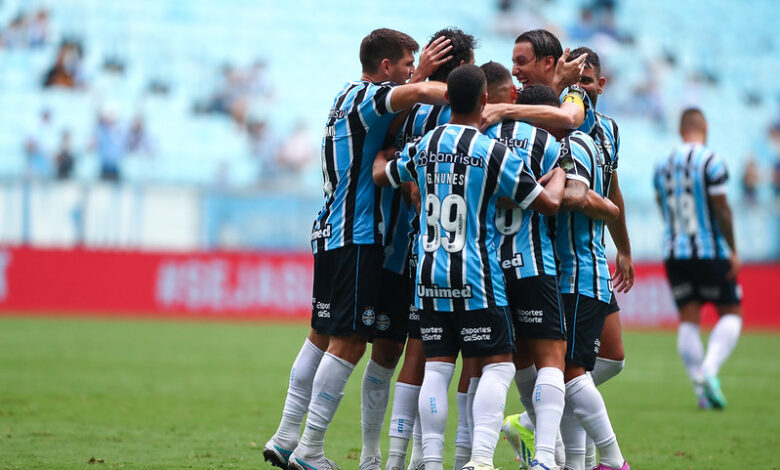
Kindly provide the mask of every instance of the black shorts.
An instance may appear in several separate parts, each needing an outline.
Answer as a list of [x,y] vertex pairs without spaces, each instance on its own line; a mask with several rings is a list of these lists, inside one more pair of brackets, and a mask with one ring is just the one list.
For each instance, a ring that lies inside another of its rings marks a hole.
[[566,360],[567,364],[584,367],[588,371],[592,370],[598,354],[604,322],[611,304],[578,294],[561,294],[567,323],[567,347]]
[[611,295],[609,304],[609,308],[607,312],[607,315],[617,312],[619,312],[620,308],[617,302],[614,292],[611,292]]
[[430,310],[421,310],[420,315],[420,330],[426,357],[457,356],[458,352],[462,352],[462,357],[481,357],[512,352],[514,350],[513,331],[510,316],[506,307],[495,307],[487,309],[467,311],[445,312]]
[[718,305],[727,305],[740,304],[742,296],[741,288],[734,279],[727,279],[727,275],[730,269],[729,261],[723,259],[711,260],[696,259],[692,260],[676,260],[672,259],[665,262],[666,271],[676,303],[678,307],[692,301],[705,302],[711,302]]
[[[420,312],[418,308],[413,304],[410,307],[408,322],[408,338],[412,339],[423,340],[420,332]],[[414,298],[412,296],[412,302],[414,302]],[[413,281],[411,285],[414,285]]]
[[556,276],[541,275],[522,279],[507,279],[507,292],[510,309],[514,323],[516,337],[530,339],[566,339],[566,321],[561,306]]
[[[408,275],[402,275],[386,269],[382,269],[380,285],[379,304],[377,311],[376,332],[376,338],[386,339],[401,343],[405,343],[410,326],[410,317],[413,306],[413,283]],[[419,325],[417,334],[419,337]]]
[[383,247],[376,245],[351,245],[346,247],[315,253],[314,258],[314,276],[311,326],[317,333],[335,336],[347,336],[358,335],[370,338],[375,336],[377,317],[376,310],[378,305],[383,256]]

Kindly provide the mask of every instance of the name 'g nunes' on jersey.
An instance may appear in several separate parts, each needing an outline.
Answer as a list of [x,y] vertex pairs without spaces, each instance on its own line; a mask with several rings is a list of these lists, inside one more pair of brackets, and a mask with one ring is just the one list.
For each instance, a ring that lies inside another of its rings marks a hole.
[[347,83],[335,98],[326,122],[321,151],[325,201],[314,222],[311,235],[312,248],[315,253],[355,244],[370,244],[381,243],[382,239],[379,227],[382,218],[378,202],[379,192],[372,180],[371,171],[374,157],[381,148],[394,113],[390,106],[390,96],[395,85],[388,82],[378,84],[361,81]]
[[495,236],[495,204],[500,195],[512,198],[524,209],[543,191],[534,178],[526,169],[522,160],[513,155],[506,146],[487,137],[471,126],[447,124],[438,127],[424,136],[418,143],[407,146],[399,157],[387,164],[386,173],[393,186],[409,181],[415,181],[419,185],[422,202],[419,240],[417,244],[418,261],[416,271],[416,304],[418,308],[440,311],[476,310],[506,305],[505,286],[493,241]]

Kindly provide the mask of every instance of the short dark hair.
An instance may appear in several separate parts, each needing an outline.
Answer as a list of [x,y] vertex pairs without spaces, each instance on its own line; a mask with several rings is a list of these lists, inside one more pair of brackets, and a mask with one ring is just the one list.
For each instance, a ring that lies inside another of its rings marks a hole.
[[500,63],[490,61],[480,66],[480,67],[485,75],[487,87],[489,88],[500,85],[508,81],[513,80],[509,70]]
[[471,64],[466,64],[456,68],[450,73],[447,80],[447,91],[452,112],[460,114],[468,114],[474,112],[485,89],[486,83],[485,75],[479,66]]
[[364,72],[372,73],[377,71],[383,59],[387,58],[392,62],[396,62],[402,58],[407,51],[413,53],[417,52],[419,45],[412,37],[402,32],[386,28],[381,28],[373,31],[362,40],[359,55],[362,68]]
[[599,57],[597,53],[591,49],[583,46],[584,47],[579,47],[571,51],[567,59],[567,63],[579,57],[584,54],[588,54],[585,60],[585,65],[594,69],[595,69],[597,76],[601,76],[601,68],[600,61]]
[[690,107],[685,109],[682,113],[680,121],[680,132],[682,133],[693,130],[702,131],[706,129],[706,119],[703,113],[699,108]]
[[558,107],[560,106],[559,97],[552,88],[546,85],[537,84],[524,87],[522,91],[518,95],[517,104],[539,105],[548,105]]
[[563,50],[560,42],[556,36],[547,30],[541,29],[526,31],[516,38],[515,43],[527,42],[531,43],[535,56],[537,62],[547,56],[552,56],[556,63],[563,53]]
[[443,36],[450,40],[451,51],[447,54],[453,56],[450,60],[441,65],[430,75],[429,79],[433,81],[438,81],[445,82],[450,72],[463,63],[471,63],[474,55],[473,51],[477,44],[476,39],[472,36],[455,27],[441,29],[433,35],[428,43],[429,46],[435,39]]

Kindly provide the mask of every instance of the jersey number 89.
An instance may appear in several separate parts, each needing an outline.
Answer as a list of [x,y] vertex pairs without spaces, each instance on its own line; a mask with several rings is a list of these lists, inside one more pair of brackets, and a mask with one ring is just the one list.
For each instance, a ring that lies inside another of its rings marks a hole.
[[[433,194],[427,194],[425,201],[425,213],[427,229],[427,235],[423,242],[423,247],[426,252],[436,251],[441,246],[449,253],[459,252],[464,248],[465,244],[467,209],[466,202],[462,196],[451,194],[447,196],[440,202],[437,196]],[[441,238],[440,226],[447,233],[443,246]]]

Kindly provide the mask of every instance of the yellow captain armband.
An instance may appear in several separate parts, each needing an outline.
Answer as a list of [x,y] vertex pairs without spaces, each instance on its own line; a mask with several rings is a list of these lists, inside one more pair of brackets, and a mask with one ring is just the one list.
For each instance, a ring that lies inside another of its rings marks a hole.
[[585,106],[583,100],[579,94],[573,93],[569,93],[562,99],[561,103],[571,102],[576,104],[577,105],[585,112]]

